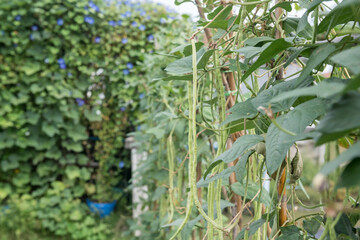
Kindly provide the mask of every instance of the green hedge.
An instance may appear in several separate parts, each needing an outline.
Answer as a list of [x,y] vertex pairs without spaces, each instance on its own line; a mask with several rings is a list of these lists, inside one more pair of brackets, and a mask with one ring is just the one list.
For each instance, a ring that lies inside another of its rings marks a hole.
[[[0,201],[0,205],[10,205],[9,209],[0,210],[0,214],[10,214],[0,218],[0,227],[13,229],[17,238],[25,239],[27,228],[46,234],[62,236],[68,239],[107,239],[112,230],[94,216],[90,214],[83,200],[89,196],[100,198],[100,189],[94,196],[94,188],[96,169],[88,166],[100,165],[104,182],[114,186],[121,180],[123,167],[130,167],[129,160],[123,150],[125,134],[136,129],[135,120],[141,118],[139,104],[144,97],[146,77],[142,63],[146,55],[156,49],[156,35],[168,31],[173,21],[163,6],[145,5],[128,1],[40,0],[10,0],[0,2]],[[28,227],[20,227],[24,224]]]

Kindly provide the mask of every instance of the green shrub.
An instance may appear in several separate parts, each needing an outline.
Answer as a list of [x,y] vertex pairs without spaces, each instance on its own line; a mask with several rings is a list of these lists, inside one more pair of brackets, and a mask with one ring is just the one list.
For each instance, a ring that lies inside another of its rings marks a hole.
[[0,217],[0,228],[13,230],[18,239],[28,232],[34,232],[60,236],[66,239],[107,239],[112,233],[112,229],[89,213],[84,201],[87,196],[101,201],[110,201],[117,197],[112,194],[112,187],[123,181],[124,169],[130,167],[128,154],[124,149],[124,138],[127,132],[136,129],[135,120],[141,117],[139,104],[144,95],[145,72],[142,63],[146,55],[156,49],[154,34],[168,31],[172,19],[164,7],[127,1],[43,0],[15,0],[0,2],[0,195],[0,205],[9,205],[10,209],[6,210],[11,218]]

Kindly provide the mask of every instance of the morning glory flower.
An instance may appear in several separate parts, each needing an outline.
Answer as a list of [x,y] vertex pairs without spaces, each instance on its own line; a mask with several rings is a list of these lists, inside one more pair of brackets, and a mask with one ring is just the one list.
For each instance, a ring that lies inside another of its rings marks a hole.
[[21,21],[21,18],[23,18],[19,15],[18,14],[15,18],[16,21]]
[[141,11],[140,14],[140,16],[145,16],[146,15],[146,11]]
[[100,43],[101,39],[100,37],[95,37],[94,43],[95,42],[96,43]]
[[134,23],[133,21],[131,25],[134,27],[138,26],[137,25],[137,24],[134,20]]
[[111,19],[108,23],[109,25],[115,27],[116,26],[116,22],[112,20]]
[[131,72],[127,69],[124,69],[123,72],[124,75],[127,75]]
[[89,16],[85,16],[84,19],[85,22],[91,25],[94,24],[94,19],[93,18]]
[[63,19],[59,18],[58,20],[57,18],[57,25],[62,26],[64,23]]
[[132,69],[133,68],[133,64],[131,63],[127,63],[126,65],[128,69]]
[[145,95],[142,93],[139,95],[140,100],[141,99],[143,99]]
[[127,38],[123,38],[122,41],[123,45],[124,44],[128,43],[128,39]]
[[130,11],[126,11],[125,14],[126,17],[131,17],[132,13]]
[[45,58],[44,61],[44,63],[49,63],[49,59],[47,58]]
[[123,113],[126,109],[125,107],[121,107],[120,109]]
[[37,31],[38,30],[38,26],[37,25],[33,25],[32,27],[32,31]]
[[90,8],[87,6],[85,6],[84,9],[87,10]]
[[161,18],[160,21],[161,24],[165,24],[166,22],[167,21],[163,18]]
[[34,38],[32,34],[30,34],[29,38],[32,42],[34,39]]
[[149,41],[153,41],[154,39],[154,37],[151,33],[150,36],[149,34],[147,38],[148,40]]
[[124,168],[125,164],[123,161],[120,161],[118,166],[120,167],[118,168]]
[[97,12],[100,10],[99,8],[94,2],[90,1],[89,4],[89,6]]
[[81,107],[82,106],[86,103],[85,102],[84,100],[80,98],[76,98],[76,101],[79,107],[80,106]]
[[62,69],[66,69],[66,64],[64,59],[63,58],[59,58],[61,59],[58,59],[58,63],[60,68]]
[[120,20],[118,20],[117,23],[120,27],[122,25],[122,21]]
[[139,28],[139,30],[143,31],[147,28],[143,25],[140,25]]
[[141,125],[138,125],[137,127],[137,131],[140,131],[141,129]]
[[2,29],[1,31],[1,35],[4,36],[5,34],[5,33]]

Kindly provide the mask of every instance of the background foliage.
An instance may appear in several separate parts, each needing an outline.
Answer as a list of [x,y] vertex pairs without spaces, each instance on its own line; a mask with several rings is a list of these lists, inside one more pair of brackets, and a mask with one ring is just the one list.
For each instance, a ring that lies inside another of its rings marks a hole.
[[142,63],[148,54],[159,48],[155,35],[169,37],[168,42],[176,36],[168,33],[175,16],[162,6],[129,1],[89,1],[18,0],[14,1],[1,1],[0,6],[0,102],[0,199],[1,207],[0,228],[4,231],[11,231],[15,239],[31,238],[31,231],[36,237],[54,235],[68,239],[109,239],[113,234],[114,226],[109,225],[110,220],[100,221],[95,215],[91,215],[83,200],[87,197],[103,202],[112,201],[120,196],[113,194],[112,187],[125,187],[129,178],[130,161],[128,152],[124,148],[124,139],[127,133],[134,130],[137,126],[135,120],[141,118],[140,104],[145,95],[146,69]]
[[[359,184],[357,175],[359,150],[358,138],[360,117],[358,113],[359,77],[358,65],[359,43],[359,1],[345,0],[331,5],[324,1],[279,2],[275,5],[265,1],[248,2],[234,1],[195,1],[187,0],[174,3],[192,2],[201,6],[207,17],[196,22],[199,30],[205,27],[212,30],[211,44],[204,45],[198,30],[192,37],[196,39],[196,55],[189,42],[168,52],[174,57],[183,57],[168,65],[165,70],[168,74],[158,88],[166,97],[158,101],[163,103],[161,109],[149,95],[148,106],[152,103],[157,108],[151,108],[146,126],[139,134],[149,149],[149,161],[145,162],[140,172],[151,189],[148,204],[151,210],[142,217],[144,236],[172,239],[203,238],[206,234],[207,239],[263,239],[268,238],[291,239],[314,239],[359,238],[358,232],[354,227],[359,218],[357,213]],[[301,178],[309,184],[308,176],[302,177],[301,152],[291,156],[290,148],[305,139],[313,139],[316,145],[326,144],[325,165],[318,171],[316,166],[311,170],[318,172],[312,184],[323,205],[313,201],[311,206],[303,204],[296,195],[307,194],[301,183]],[[244,211],[245,202],[252,210],[252,218],[240,232],[237,213]],[[269,193],[262,186],[265,172],[272,176],[272,187]],[[307,215],[296,217],[295,204],[304,209],[317,209]],[[290,65],[297,65],[295,73],[285,74]],[[234,146],[221,140],[224,131]],[[231,75],[236,85],[236,89],[229,89]],[[296,9],[304,12],[300,18],[293,15]],[[207,205],[214,206],[219,214],[209,211]],[[222,119],[224,106],[228,109],[226,119]],[[232,171],[236,177],[236,182],[231,182]],[[159,224],[163,227],[161,233],[156,232]],[[240,196],[242,207],[235,201]],[[286,184],[281,172],[285,170]],[[189,200],[198,206],[190,207]],[[326,67],[331,68],[330,72],[324,71]],[[195,105],[196,115],[190,115],[194,110]],[[223,94],[227,102],[220,98]],[[152,221],[155,215],[159,220]],[[285,187],[277,189],[280,184]],[[197,62],[193,62],[195,55]],[[185,139],[189,133],[189,140]]]

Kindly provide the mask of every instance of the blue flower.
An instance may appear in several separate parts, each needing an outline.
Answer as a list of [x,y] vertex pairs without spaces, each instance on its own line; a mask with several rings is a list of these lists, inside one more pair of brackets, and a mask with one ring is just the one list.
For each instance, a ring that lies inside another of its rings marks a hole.
[[121,107],[120,109],[123,113],[126,109],[125,107]]
[[139,30],[143,31],[147,28],[143,25],[140,25],[139,28]]
[[96,43],[100,43],[101,39],[100,37],[95,37],[94,43],[95,42]]
[[125,164],[123,161],[120,161],[118,166],[120,167],[118,168],[124,168]]
[[127,38],[123,38],[122,41],[123,45],[124,44],[128,43],[128,39]]
[[73,76],[71,72],[68,72],[67,75],[69,77]]
[[131,25],[134,27],[138,26],[137,25],[137,24],[134,20],[134,23],[133,21]]
[[108,23],[109,25],[115,27],[116,26],[116,22],[112,20],[111,19]]
[[124,69],[123,72],[124,75],[127,75],[131,72],[127,69]]
[[142,93],[139,95],[140,100],[141,99],[143,99],[145,95]]
[[132,13],[130,11],[126,11],[125,14],[126,17],[131,17]]
[[137,131],[140,131],[141,129],[141,125],[138,125],[137,127]]
[[161,18],[160,21],[161,24],[165,24],[166,22],[167,21],[163,18]]
[[146,11],[141,11],[140,14],[140,16],[145,16],[146,15]]
[[94,19],[93,18],[89,16],[85,16],[84,19],[85,22],[91,25],[94,24]]
[[21,21],[22,17],[19,15],[18,14],[15,18],[16,21]]
[[87,10],[90,8],[87,6],[85,6],[84,9]]
[[100,10],[99,8],[94,2],[90,1],[89,4],[89,6],[97,12]]
[[59,67],[62,69],[66,69],[66,64],[65,63],[63,64],[59,64]]
[[154,37],[151,33],[150,36],[149,34],[147,38],[148,40],[149,41],[153,41],[154,39]]
[[120,27],[122,25],[122,21],[120,20],[118,20],[117,23]]
[[1,31],[1,35],[4,36],[5,34],[5,33],[2,29]]
[[62,58],[60,58],[57,60],[58,64],[65,64],[65,60]]
[[76,101],[79,107],[80,106],[81,107],[82,106],[86,103],[85,102],[84,100],[80,98],[76,98]]
[[34,39],[34,38],[32,34],[30,34],[29,38],[32,42]]
[[57,25],[62,26],[64,23],[63,19],[59,18],[58,20],[57,18]]
[[49,63],[49,59],[47,58],[45,58],[44,61],[44,63]]
[[33,25],[32,27],[32,31],[37,31],[38,30],[38,26],[37,25]]
[[132,63],[127,63],[126,65],[128,69],[132,69],[134,67]]

